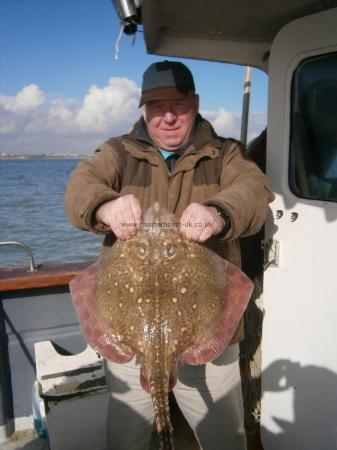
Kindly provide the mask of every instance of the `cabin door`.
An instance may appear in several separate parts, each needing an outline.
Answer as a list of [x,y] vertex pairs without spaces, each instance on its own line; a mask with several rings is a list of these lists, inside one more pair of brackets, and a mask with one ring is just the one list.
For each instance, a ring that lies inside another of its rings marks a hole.
[[262,404],[261,433],[264,450],[336,450],[337,440],[337,207],[337,8],[303,18],[288,24],[277,36],[271,49],[267,154],[267,173],[271,180],[276,196],[266,228],[266,263],[263,302],[265,310],[262,344]]

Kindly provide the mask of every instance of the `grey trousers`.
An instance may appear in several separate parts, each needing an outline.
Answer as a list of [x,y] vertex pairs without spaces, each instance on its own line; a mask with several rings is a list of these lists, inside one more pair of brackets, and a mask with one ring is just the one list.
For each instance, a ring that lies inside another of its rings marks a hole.
[[[197,366],[182,365],[178,367],[178,381],[173,391],[179,407],[195,434],[201,449],[206,450],[246,450],[246,442],[244,430],[244,417],[239,368],[239,345],[235,344],[227,348],[219,358],[205,365]],[[122,364],[107,362],[106,367],[107,377],[110,394],[107,423],[107,450],[147,450],[153,448],[150,444],[154,421],[154,414],[150,395],[141,388],[139,381],[139,367],[133,359],[130,363]]]

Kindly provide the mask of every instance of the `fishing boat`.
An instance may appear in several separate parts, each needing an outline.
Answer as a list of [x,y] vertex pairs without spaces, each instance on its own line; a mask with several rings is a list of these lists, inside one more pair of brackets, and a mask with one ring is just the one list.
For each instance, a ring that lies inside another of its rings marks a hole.
[[[335,450],[337,441],[337,359],[335,353],[337,310],[336,260],[337,232],[337,0],[286,0],[282,2],[235,0],[213,0],[207,3],[197,0],[137,0],[115,1],[114,5],[121,22],[121,33],[133,34],[142,27],[147,50],[151,54],[215,61],[258,68],[266,72],[269,80],[267,129],[248,148],[252,157],[266,171],[276,195],[263,233],[243,242],[244,268],[255,281],[256,289],[246,316],[246,339],[242,346],[242,383],[245,401],[248,448],[271,450]],[[0,270],[1,311],[0,326],[0,354],[2,363],[0,369],[0,446],[13,445],[13,436],[19,439],[24,430],[36,427],[41,434],[48,433],[50,449],[104,449],[102,425],[97,419],[97,410],[102,418],[107,398],[102,359],[84,344],[69,294],[68,282],[89,263],[77,265],[67,264],[60,265]]]

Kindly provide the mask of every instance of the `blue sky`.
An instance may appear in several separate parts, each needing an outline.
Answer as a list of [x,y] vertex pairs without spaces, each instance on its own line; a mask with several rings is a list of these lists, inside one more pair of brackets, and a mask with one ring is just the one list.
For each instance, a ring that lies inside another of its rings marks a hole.
[[[142,33],[137,33],[135,46],[129,36],[123,35],[120,45],[120,60],[114,60],[115,43],[119,30],[119,23],[110,0],[0,0],[1,11],[1,56],[0,80],[1,132],[1,151],[24,153],[45,151],[74,152],[87,153],[109,136],[126,132],[138,115],[137,104],[142,73],[149,64],[164,58],[147,54]],[[190,68],[194,74],[197,90],[201,98],[201,111],[213,124],[220,134],[239,137],[244,68],[220,63],[191,60],[183,60]],[[252,79],[253,89],[251,100],[251,120],[249,136],[253,138],[263,127],[266,120],[267,98],[267,76],[259,70],[254,70]]]

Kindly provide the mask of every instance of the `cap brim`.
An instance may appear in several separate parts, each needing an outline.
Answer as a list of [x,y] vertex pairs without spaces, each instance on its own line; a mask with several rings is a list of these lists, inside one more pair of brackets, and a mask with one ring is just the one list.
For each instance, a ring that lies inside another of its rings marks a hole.
[[174,87],[170,86],[169,87],[165,86],[166,87],[160,87],[143,92],[142,93],[139,105],[139,107],[147,103],[159,100],[182,100],[186,98],[191,91],[187,88],[188,89]]

